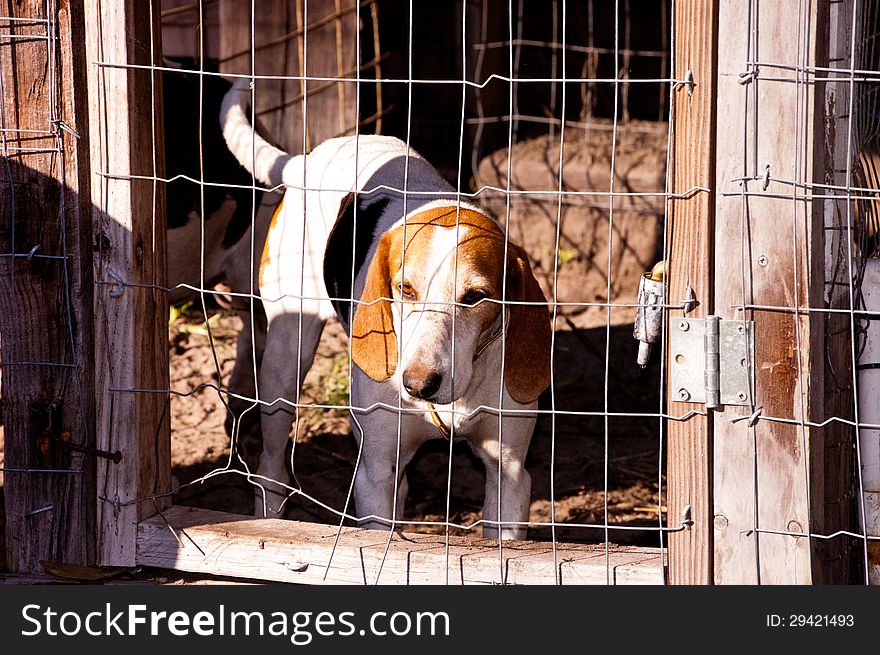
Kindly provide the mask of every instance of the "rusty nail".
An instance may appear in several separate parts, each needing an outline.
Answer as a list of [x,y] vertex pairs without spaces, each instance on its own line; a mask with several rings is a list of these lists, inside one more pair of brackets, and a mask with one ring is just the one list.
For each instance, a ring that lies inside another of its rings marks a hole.
[[682,525],[688,530],[692,528],[694,524],[694,521],[691,516],[691,505],[686,505],[682,511]]
[[69,443],[69,432],[66,440],[62,433],[62,440],[60,445],[73,451],[91,455],[102,458],[108,459],[118,464],[122,459],[122,455],[121,451],[112,452]]

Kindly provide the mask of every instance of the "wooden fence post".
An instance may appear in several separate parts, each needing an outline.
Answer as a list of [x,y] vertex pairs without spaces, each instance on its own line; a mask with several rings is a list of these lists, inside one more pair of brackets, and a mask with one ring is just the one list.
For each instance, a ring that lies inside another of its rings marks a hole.
[[41,572],[40,560],[91,563],[95,557],[94,458],[70,447],[94,447],[91,221],[82,9],[78,3],[64,0],[48,4],[53,13],[47,16],[45,0],[0,2],[0,14],[5,16],[0,56],[0,101],[5,108],[0,166],[0,332],[2,336],[2,408],[5,437],[5,475],[6,539],[9,569],[24,573]]
[[825,520],[826,500],[837,498],[849,480],[824,478],[826,440],[831,433],[805,424],[824,421],[824,365],[828,343],[822,313],[796,310],[824,308],[824,201],[813,199],[814,183],[823,181],[824,153],[823,86],[810,71],[827,64],[828,3],[787,0],[760,6],[744,0],[728,0],[720,4],[719,32],[718,126],[715,252],[726,254],[716,259],[716,313],[723,318],[750,319],[755,321],[755,406],[761,410],[759,421],[730,421],[751,412],[748,407],[729,407],[714,416],[715,581],[724,584],[804,584],[833,581],[820,568],[813,539],[804,536],[844,527]]
[[165,285],[165,233],[164,185],[151,179],[163,175],[160,73],[148,67],[160,64],[158,0],[87,0],[85,4],[92,167],[92,202],[94,206],[95,278],[95,321],[97,444],[100,450],[122,453],[120,462],[100,459],[97,474],[99,562],[110,565],[134,565],[138,522],[167,504],[170,485],[170,444],[168,394],[160,391],[168,389],[167,293],[155,287]]
[[[686,300],[690,286],[697,303],[687,316],[693,318],[711,315],[713,307],[713,278],[711,264],[713,253],[714,157],[715,153],[717,2],[701,0],[677,0],[675,4],[674,77],[683,80],[693,76],[693,85],[680,85],[673,93],[673,137],[670,170],[672,177],[671,191],[683,197],[671,200],[668,238],[667,297],[670,305]],[[673,584],[708,584],[712,582],[712,519],[711,494],[712,474],[711,421],[700,412],[683,421],[668,420],[667,478],[668,482],[668,522],[673,528],[679,524],[688,505],[692,528],[669,534],[669,582]],[[669,414],[680,417],[691,411],[703,412],[704,406],[680,401],[678,390],[669,388],[667,393]],[[668,330],[677,329],[677,318],[685,315],[680,309],[667,312]]]

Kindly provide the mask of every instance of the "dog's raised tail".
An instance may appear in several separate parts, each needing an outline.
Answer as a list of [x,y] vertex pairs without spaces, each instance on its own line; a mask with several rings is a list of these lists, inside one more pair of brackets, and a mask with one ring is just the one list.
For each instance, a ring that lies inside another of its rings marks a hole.
[[245,169],[253,175],[255,179],[270,188],[275,188],[282,184],[284,167],[292,157],[268,142],[258,134],[248,118],[246,109],[250,101],[250,80],[246,78],[238,78],[223,99],[220,111],[220,122],[226,143],[232,153]]

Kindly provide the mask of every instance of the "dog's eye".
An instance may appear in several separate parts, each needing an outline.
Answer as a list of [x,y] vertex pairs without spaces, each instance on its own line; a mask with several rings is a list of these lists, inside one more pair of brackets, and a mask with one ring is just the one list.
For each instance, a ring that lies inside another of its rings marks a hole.
[[411,284],[407,282],[401,282],[397,287],[399,292],[402,297],[407,299],[411,299],[415,298],[415,291]]
[[460,303],[466,305],[475,305],[480,301],[488,297],[487,293],[478,289],[470,289],[460,298]]

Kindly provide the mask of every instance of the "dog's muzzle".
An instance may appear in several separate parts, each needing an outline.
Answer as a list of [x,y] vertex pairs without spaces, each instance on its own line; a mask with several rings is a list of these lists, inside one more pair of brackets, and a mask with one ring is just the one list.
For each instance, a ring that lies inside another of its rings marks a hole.
[[416,370],[409,368],[403,372],[402,379],[403,386],[412,397],[424,400],[429,400],[436,394],[440,387],[442,382],[442,375],[433,370]]

